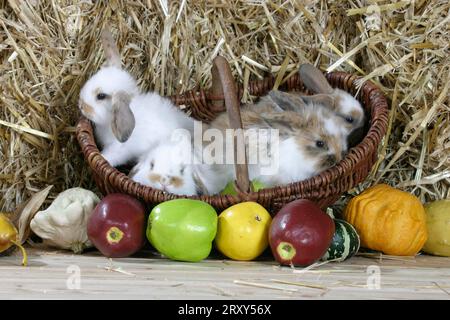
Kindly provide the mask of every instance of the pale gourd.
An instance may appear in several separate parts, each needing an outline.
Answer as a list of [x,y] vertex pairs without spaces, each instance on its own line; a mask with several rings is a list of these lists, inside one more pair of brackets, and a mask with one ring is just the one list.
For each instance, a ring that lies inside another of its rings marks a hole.
[[423,248],[424,252],[435,255],[450,257],[450,199],[445,200],[441,200],[426,204],[425,208],[427,219],[428,239]]
[[93,192],[80,188],[73,188],[60,193],[48,208],[43,211],[39,211],[31,221],[30,226],[34,233],[44,240],[44,243],[50,246],[62,249],[69,249],[76,253],[80,253],[86,248],[93,247],[88,238],[87,231],[87,222],[95,207],[100,200]]
[[351,200],[344,211],[344,218],[356,228],[361,240],[361,246],[367,248],[379,251],[389,255],[411,256],[416,254],[421,250],[427,239],[427,231],[425,210],[422,204],[418,198],[411,194],[389,186],[384,184],[379,184],[367,189],[362,193]]

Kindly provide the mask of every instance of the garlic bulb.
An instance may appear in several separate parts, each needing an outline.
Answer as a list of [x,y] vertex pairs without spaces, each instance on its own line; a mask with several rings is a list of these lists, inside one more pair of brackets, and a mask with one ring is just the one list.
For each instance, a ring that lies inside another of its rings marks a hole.
[[70,249],[76,253],[81,253],[85,248],[92,247],[87,235],[87,222],[96,205],[100,200],[93,192],[80,188],[73,188],[60,193],[49,207],[43,211],[39,211],[31,221],[30,226],[33,232],[43,239],[45,244],[62,249]]

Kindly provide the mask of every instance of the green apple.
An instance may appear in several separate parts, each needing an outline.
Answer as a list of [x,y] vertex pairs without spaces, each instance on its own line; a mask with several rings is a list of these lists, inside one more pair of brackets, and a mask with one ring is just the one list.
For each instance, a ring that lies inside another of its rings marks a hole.
[[146,235],[151,244],[163,255],[173,260],[195,262],[200,261],[208,257],[212,248],[212,243],[216,235],[218,218],[215,209],[207,203],[198,200],[186,199],[177,199],[164,202],[154,207],[149,216]]

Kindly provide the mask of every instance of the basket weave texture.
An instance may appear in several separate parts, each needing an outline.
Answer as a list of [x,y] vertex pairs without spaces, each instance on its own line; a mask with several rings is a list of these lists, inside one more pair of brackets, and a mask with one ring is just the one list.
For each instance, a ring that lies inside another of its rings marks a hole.
[[[353,188],[366,178],[377,159],[378,146],[386,132],[388,121],[388,103],[382,92],[372,82],[366,82],[357,90],[357,76],[341,72],[331,72],[325,75],[332,87],[340,88],[352,94],[357,94],[356,98],[362,103],[369,120],[368,131],[362,141],[350,150],[341,162],[318,175],[306,180],[286,185],[263,189],[257,192],[240,192],[236,195],[226,195],[182,196],[168,193],[139,184],[131,180],[127,175],[112,167],[108,163],[102,156],[95,141],[92,125],[88,119],[81,117],[77,125],[76,135],[87,163],[91,170],[98,188],[104,195],[112,193],[123,193],[133,196],[142,200],[150,206],[166,201],[179,198],[189,198],[202,200],[212,205],[219,212],[235,204],[246,201],[254,201],[259,203],[272,213],[276,212],[285,204],[296,199],[302,198],[309,199],[317,203],[320,207],[324,208],[332,204],[344,193]],[[184,105],[186,110],[190,110],[192,117],[198,120],[209,122],[226,109],[224,96],[212,88],[208,90],[191,90],[179,95],[168,97],[178,106]],[[272,76],[261,80],[250,82],[247,91],[254,96],[262,96],[272,89],[275,80]],[[306,91],[297,73],[288,79],[279,89],[288,91],[295,90]],[[239,102],[244,88],[235,86],[236,90],[235,94]]]

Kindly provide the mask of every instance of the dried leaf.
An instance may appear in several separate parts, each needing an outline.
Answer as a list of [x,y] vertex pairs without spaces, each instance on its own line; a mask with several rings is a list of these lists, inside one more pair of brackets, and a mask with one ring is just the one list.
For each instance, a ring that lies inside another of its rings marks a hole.
[[29,236],[31,231],[30,227],[30,223],[33,218],[46,199],[53,186],[52,184],[44,189],[36,193],[27,201],[18,207],[15,212],[13,216],[12,221],[18,230],[19,236],[19,243],[22,244],[27,240]]

